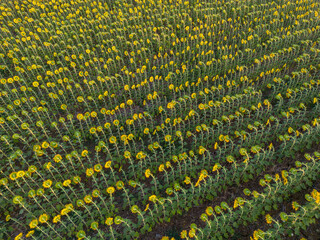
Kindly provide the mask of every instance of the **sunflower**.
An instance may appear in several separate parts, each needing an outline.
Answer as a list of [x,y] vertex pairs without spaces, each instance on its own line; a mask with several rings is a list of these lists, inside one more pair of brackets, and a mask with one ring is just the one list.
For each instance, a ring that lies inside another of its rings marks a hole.
[[96,230],[97,230],[99,225],[98,222],[92,222],[90,226],[91,229]]
[[66,180],[63,182],[63,186],[67,187],[71,184],[71,180]]
[[191,180],[190,177],[186,176],[184,182],[184,183],[188,185],[189,184],[191,184]]
[[31,165],[30,167],[29,165],[28,171],[31,171],[29,172],[33,173],[37,171],[37,167],[33,165]]
[[293,203],[292,201],[292,207],[294,210],[298,210],[300,206],[295,200]]
[[58,223],[61,219],[61,215],[56,215],[53,219],[53,223]]
[[44,223],[46,223],[48,221],[49,217],[47,214],[43,214],[39,216],[39,222]]
[[109,138],[109,142],[113,144],[116,143],[117,139],[115,136],[112,136]]
[[96,189],[92,191],[92,196],[95,197],[95,198],[100,196],[100,191]]
[[86,175],[89,177],[91,177],[94,173],[94,169],[92,168],[88,168],[86,171]]
[[21,171],[23,170],[17,172],[17,177],[20,178],[24,176],[25,176],[25,171]]
[[41,146],[43,146],[41,147],[45,149],[49,147],[49,143],[46,141],[44,141]]
[[106,219],[105,224],[108,224],[106,225],[111,226],[113,223],[113,218],[110,217]]
[[61,107],[62,110],[66,110],[67,109],[67,105],[66,104],[62,104]]
[[172,135],[166,135],[165,137],[165,141],[168,142],[170,142],[172,137],[170,136]]
[[131,153],[129,151],[125,151],[124,153],[124,157],[127,159],[131,157]]
[[50,188],[52,184],[52,180],[49,179],[43,182],[43,187],[46,188]]
[[63,159],[62,158],[60,154],[58,154],[54,156],[53,159],[54,161],[58,163],[59,162]]
[[101,164],[97,164],[94,166],[94,170],[97,172],[100,172],[102,169],[102,165]]
[[35,231],[34,230],[30,230],[32,231],[29,231],[26,235],[27,238],[32,236],[33,235]]
[[206,150],[203,146],[200,146],[199,149],[199,154],[202,155],[203,155]]
[[84,201],[88,204],[92,202],[92,197],[90,195],[86,195],[84,198]]
[[118,181],[117,183],[116,181],[116,186],[118,190],[121,190],[124,186],[124,185],[123,181]]
[[111,186],[112,187],[109,187],[106,189],[107,193],[112,194],[115,192],[115,188]]
[[112,161],[111,163],[111,161],[107,161],[105,165],[105,168],[110,168],[111,166]]
[[148,169],[145,171],[145,175],[147,179],[148,178],[152,175],[150,169]]
[[18,178],[17,173],[18,172],[12,172],[9,176],[10,179],[12,180],[16,180]]
[[29,224],[29,227],[32,228],[36,228],[38,224],[38,220],[37,219],[33,219]]
[[91,127],[93,128],[89,128],[91,129],[89,130],[91,134],[95,134],[96,132],[96,128],[95,127]]
[[117,119],[113,121],[113,124],[116,126],[118,126],[120,122],[119,123],[119,119],[118,121]]
[[82,157],[86,157],[88,154],[88,150],[83,150],[81,154]]
[[265,216],[267,224],[271,224],[273,219],[270,215],[271,214],[268,214]]

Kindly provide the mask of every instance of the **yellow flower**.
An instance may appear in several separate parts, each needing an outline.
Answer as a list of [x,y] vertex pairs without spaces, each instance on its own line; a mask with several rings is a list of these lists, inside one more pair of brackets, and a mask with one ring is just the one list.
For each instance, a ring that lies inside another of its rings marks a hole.
[[110,168],[111,166],[111,161],[107,161],[105,165],[105,168]]
[[62,158],[60,154],[58,154],[54,156],[53,160],[58,163],[59,162],[63,159]]
[[92,202],[92,197],[90,195],[86,195],[84,198],[84,201],[88,204]]
[[122,181],[118,181],[116,184],[117,189],[119,190],[123,188],[124,187],[124,183]]
[[149,197],[149,201],[155,202],[157,198],[156,195],[152,195]]
[[63,216],[69,213],[69,210],[65,208],[61,210],[61,215],[63,215]]
[[149,208],[149,204],[147,204],[145,210],[143,211],[147,211]]
[[116,126],[118,126],[120,122],[119,123],[119,119],[118,121],[117,119],[113,121],[113,124]]
[[160,164],[159,169],[158,167],[159,172],[160,172],[164,171],[165,167],[164,164]]
[[43,214],[39,216],[39,221],[42,223],[46,223],[48,221],[49,217],[47,214]]
[[239,203],[237,199],[235,199],[233,208],[236,209],[239,205]]
[[43,187],[46,188],[50,188],[52,184],[52,181],[49,179],[43,182]]
[[67,187],[71,184],[71,180],[66,180],[63,182],[63,186]]
[[37,227],[38,223],[38,221],[39,220],[35,219],[33,220],[29,223],[29,227],[32,228],[33,228]]
[[9,176],[10,179],[13,180],[17,179],[17,173],[16,172],[12,172]]
[[187,234],[188,234],[186,230],[184,230],[180,233],[180,237],[183,239],[187,238]]
[[15,106],[16,105],[20,105],[21,101],[20,103],[20,99],[19,101],[18,99],[14,101]]
[[205,211],[208,216],[209,216],[213,215],[213,211],[214,212],[212,207],[210,206],[208,207],[207,207]]
[[61,219],[61,215],[56,215],[53,219],[53,223],[58,223]]
[[92,191],[92,195],[95,199],[96,198],[100,196],[100,191],[97,189],[96,189]]
[[199,149],[199,154],[201,155],[207,150],[202,146],[200,146]]
[[281,171],[281,175],[284,181],[284,185],[286,185],[288,181],[287,178],[287,171],[283,170]]
[[77,118],[79,121],[83,120],[84,117],[83,114],[77,114]]
[[21,170],[22,171],[18,171],[17,173],[17,177],[19,177],[19,178],[24,176],[25,174],[25,172]]
[[220,169],[221,167],[221,165],[217,163],[213,166],[212,172],[213,171],[214,172]]
[[273,223],[272,222],[272,216],[271,218],[270,214],[267,214],[265,218],[266,218],[266,222],[269,224]]
[[109,218],[111,217],[107,218],[105,223],[109,226],[111,226],[113,223],[113,218]]
[[224,141],[224,135],[221,134],[219,137],[220,142],[221,141]]
[[131,153],[129,151],[125,151],[124,153],[124,157],[127,159],[131,157]]
[[115,188],[111,186],[112,187],[108,187],[106,191],[108,192],[106,193],[113,194],[115,192]]
[[300,206],[299,205],[298,203],[294,201],[293,203],[292,201],[292,207],[294,210],[298,210]]
[[27,238],[33,235],[35,231],[34,230],[30,230],[32,231],[29,231],[26,235]]
[[147,179],[148,178],[152,175],[150,169],[148,169],[145,171],[145,175]]
[[195,230],[193,227],[191,230],[190,229],[188,234],[190,238],[193,238],[194,237],[196,233],[195,234]]
[[90,127],[90,133],[92,134],[96,133],[96,128],[92,127],[91,129]]
[[141,151],[137,153],[136,158],[139,159],[144,159],[146,156],[147,155],[143,152]]
[[14,240],[18,240],[22,238],[23,234],[21,233],[17,235],[14,239]]
[[205,179],[205,175],[201,173],[197,182],[195,185],[195,187],[197,187],[201,181]]
[[89,178],[90,177],[94,174],[94,172],[93,168],[90,168],[86,170],[86,174]]
[[229,155],[226,157],[226,159],[229,163],[233,163],[235,160],[235,158],[233,156]]
[[117,139],[115,136],[112,136],[109,138],[109,142],[113,144],[116,143]]
[[189,176],[188,178],[186,175],[184,182],[186,184],[191,184],[191,180]]
[[96,164],[95,166],[94,164],[94,169],[96,172],[100,172],[102,169],[102,168],[101,164]]
[[49,143],[45,141],[42,143],[42,148],[46,149],[47,148],[49,147]]
[[32,165],[28,168],[28,170],[31,174],[32,173],[36,172],[37,168],[36,166]]
[[166,135],[165,137],[165,141],[168,142],[172,141],[171,140],[171,135]]
[[96,116],[97,118],[97,112],[93,111],[90,113],[91,117],[95,118]]
[[66,104],[62,104],[61,107],[62,110],[66,110],[67,109],[67,105]]

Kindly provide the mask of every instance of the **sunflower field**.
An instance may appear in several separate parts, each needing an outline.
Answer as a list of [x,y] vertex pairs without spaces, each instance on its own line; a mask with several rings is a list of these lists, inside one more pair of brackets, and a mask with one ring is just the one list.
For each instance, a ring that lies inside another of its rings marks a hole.
[[320,215],[320,1],[315,0],[30,0],[0,0],[0,239],[112,239],[171,239],[320,239]]

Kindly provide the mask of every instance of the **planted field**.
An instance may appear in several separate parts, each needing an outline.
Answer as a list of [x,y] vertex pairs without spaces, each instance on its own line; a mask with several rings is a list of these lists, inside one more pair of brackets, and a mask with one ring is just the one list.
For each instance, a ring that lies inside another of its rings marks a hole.
[[0,2],[0,239],[242,239],[318,239],[320,211],[320,50],[320,1],[254,0],[203,1],[151,0],[53,0],[49,1],[14,0]]

